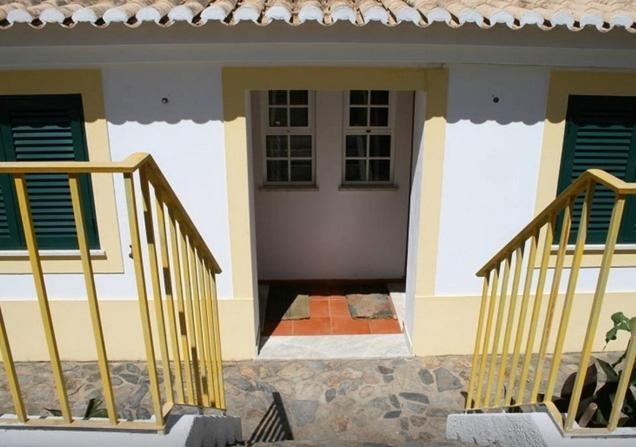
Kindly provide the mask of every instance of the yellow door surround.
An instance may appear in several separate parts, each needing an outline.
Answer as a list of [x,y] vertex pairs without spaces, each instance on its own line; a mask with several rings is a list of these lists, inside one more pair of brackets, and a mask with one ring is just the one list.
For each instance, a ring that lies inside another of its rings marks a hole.
[[222,70],[223,90],[225,141],[232,270],[233,297],[241,299],[253,299],[255,292],[253,288],[253,259],[250,222],[250,173],[248,165],[248,146],[247,93],[251,91],[281,89],[332,90],[369,89],[421,91],[426,92],[426,116],[424,125],[424,144],[422,185],[420,193],[420,208],[428,211],[421,216],[417,251],[416,296],[430,296],[434,294],[434,287],[441,193],[446,117],[448,72],[444,69],[410,68],[354,67],[229,67]]

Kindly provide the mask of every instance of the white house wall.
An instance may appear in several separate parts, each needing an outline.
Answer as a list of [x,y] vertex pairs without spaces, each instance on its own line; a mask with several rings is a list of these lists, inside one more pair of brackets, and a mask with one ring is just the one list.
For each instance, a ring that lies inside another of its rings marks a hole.
[[534,211],[548,86],[549,70],[543,68],[488,66],[451,66],[449,74],[448,119],[446,133],[436,287],[436,295],[468,296],[481,294],[481,283],[474,273],[501,247],[534,216]]
[[[475,296],[481,293],[482,282],[474,273],[534,217],[550,69],[544,68],[479,65],[452,65],[449,71],[448,119],[447,123],[435,292],[436,296]],[[610,274],[607,291],[614,292],[634,290],[635,268],[614,268]],[[592,292],[596,284],[598,268],[583,268],[580,273],[577,292]],[[565,291],[568,276],[566,268],[561,283],[561,291]]]
[[[147,152],[152,154],[213,252],[223,270],[218,279],[218,293],[221,298],[232,298],[232,290],[224,139],[223,134],[221,68],[213,65],[191,67],[173,64],[163,64],[159,67],[106,67],[102,70],[103,88],[111,154],[112,160],[121,161],[133,152]],[[130,256],[130,240],[123,183],[120,176],[115,178],[115,187],[121,236],[121,244],[125,274],[95,274],[99,299],[129,299],[136,296],[133,265]],[[86,296],[84,279],[81,274],[50,274],[46,276],[47,291],[52,299],[82,299]],[[2,275],[2,297],[13,299],[34,299],[35,293],[32,277],[28,275]],[[168,98],[167,104],[162,104],[162,98]]]
[[[473,273],[534,215],[549,73],[550,68],[463,64],[449,66],[448,119],[444,163],[440,234],[436,278],[436,295],[466,296],[479,294],[481,285]],[[225,162],[223,134],[220,66],[212,64],[118,64],[101,66],[112,160],[119,160],[136,151],[145,151],[153,154],[219,260],[224,272],[219,277],[220,297],[232,297]],[[79,298],[85,295],[82,275],[56,275],[47,275],[48,290],[53,298]],[[131,276],[123,280],[119,274],[97,275],[97,284],[100,297],[116,299],[134,297],[134,283]],[[27,275],[3,275],[3,284],[12,284],[1,293],[6,298],[32,298],[34,294],[32,279]],[[126,271],[131,272],[125,214],[123,192],[119,186],[117,190]],[[610,289],[618,291],[630,290],[631,269],[623,268],[614,272],[610,279]],[[594,283],[596,269],[584,269],[581,274],[581,290],[590,290]]]

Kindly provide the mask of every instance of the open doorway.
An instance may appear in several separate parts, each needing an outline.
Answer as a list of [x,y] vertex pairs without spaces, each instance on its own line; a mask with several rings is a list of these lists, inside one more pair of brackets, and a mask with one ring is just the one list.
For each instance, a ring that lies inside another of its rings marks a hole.
[[379,335],[390,335],[400,342],[404,341],[404,290],[412,165],[414,93],[405,91],[369,90],[327,91],[293,90],[271,90],[251,92],[251,127],[256,245],[259,288],[261,345],[276,337]]

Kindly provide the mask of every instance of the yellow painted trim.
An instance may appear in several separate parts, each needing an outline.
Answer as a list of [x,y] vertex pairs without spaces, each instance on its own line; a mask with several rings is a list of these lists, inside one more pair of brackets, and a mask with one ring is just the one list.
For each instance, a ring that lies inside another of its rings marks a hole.
[[[412,335],[414,355],[470,355],[474,347],[474,330],[465,330],[476,326],[481,296],[418,296],[415,302],[415,317],[417,322]],[[146,361],[139,317],[139,306],[136,299],[122,300],[100,300],[100,309],[109,361],[134,360]],[[15,361],[49,361],[37,301],[13,299],[0,302]],[[92,337],[85,337],[91,332],[89,307],[86,300],[53,300],[49,303],[59,345],[60,355],[63,360],[95,361],[95,345]],[[253,359],[251,329],[253,322],[244,317],[252,309],[253,301],[244,299],[219,299],[219,311],[223,361]],[[628,315],[636,315],[636,303],[632,293],[607,293],[599,321],[598,335],[593,347],[593,351],[601,351],[604,345],[603,336],[611,324],[610,315],[617,311],[623,311]],[[572,309],[572,322],[587,322],[593,293],[575,295],[576,304]],[[565,341],[564,352],[580,351],[586,324],[571,324]],[[621,338],[608,347],[612,350],[622,350],[628,339],[621,334]],[[154,319],[153,301],[149,301],[154,341],[158,341]],[[564,294],[559,294],[556,309],[562,308]],[[466,359],[466,367],[470,367],[470,359]],[[440,333],[445,341],[440,344]],[[536,351],[540,345],[537,339]]]
[[[247,91],[275,89],[342,90],[355,89],[375,89],[425,91],[427,95],[426,116],[424,127],[424,165],[420,209],[427,210],[421,214],[418,247],[417,278],[416,290],[421,296],[434,293],[435,272],[436,266],[445,136],[448,73],[446,69],[361,67],[243,67],[222,69],[223,91],[230,233],[234,297],[252,300],[255,295],[253,280],[253,259],[250,230],[250,198],[252,181],[248,165]],[[252,315],[254,310],[246,310]]]
[[[551,202],[556,196],[565,132],[567,105],[569,95],[636,96],[636,90],[635,73],[625,72],[561,71],[552,71],[550,78],[550,83],[548,92],[546,116],[545,120],[535,210],[536,215]],[[612,263],[614,267],[625,266],[636,266],[636,249],[623,248],[618,244]],[[582,263],[582,267],[597,267],[601,265],[602,250],[586,250]],[[550,260],[553,266],[555,256]],[[564,265],[568,265],[568,257]]]
[[[146,361],[139,309],[138,300],[132,298],[119,300],[103,300],[99,301],[105,343],[109,361],[135,360]],[[92,333],[90,310],[87,300],[55,300],[49,302],[54,327],[62,360],[96,361],[94,337],[86,335]],[[49,361],[49,355],[47,350],[37,300],[0,300],[8,336],[15,361]],[[223,361],[254,359],[254,352],[250,348],[254,341],[249,336],[253,322],[245,318],[246,313],[252,308],[252,300],[224,299],[218,301]],[[157,328],[153,300],[148,300],[155,349],[159,349]]]
[[[85,122],[84,126],[90,162],[110,161],[110,152],[102,89],[101,73],[97,70],[35,70],[33,71],[0,71],[0,95],[74,94],[81,94]],[[108,174],[99,174],[92,177],[97,222],[101,248],[104,252],[104,256],[96,256],[92,262],[95,273],[123,273],[123,263],[113,181],[113,176]],[[42,267],[45,273],[82,273],[82,267],[78,252],[77,256],[67,257],[43,256]],[[0,273],[31,273],[28,255],[15,257],[0,257]]]
[[[415,319],[416,323],[412,336],[413,354],[418,356],[451,355],[465,355],[472,354],[475,341],[475,330],[482,296],[417,296],[415,300]],[[605,345],[604,337],[606,332],[612,325],[610,317],[614,312],[622,311],[627,315],[636,315],[636,303],[631,292],[622,292],[618,293],[606,293],[600,315],[599,324],[592,348],[594,352],[602,351]],[[575,305],[571,308],[571,319],[564,345],[564,352],[579,352],[585,335],[594,293],[577,293],[574,298]],[[608,350],[619,351],[626,347],[629,338],[628,334],[621,334],[620,338],[608,346]],[[560,293],[557,298],[555,309],[562,309],[565,293]],[[548,345],[551,350],[556,338],[556,331],[552,333]],[[541,338],[537,336],[533,351],[538,352]],[[540,323],[545,320],[545,306],[539,317]],[[544,301],[550,297],[548,292],[544,296]],[[467,358],[466,368],[470,368],[470,362]],[[444,340],[440,344],[440,335]]]

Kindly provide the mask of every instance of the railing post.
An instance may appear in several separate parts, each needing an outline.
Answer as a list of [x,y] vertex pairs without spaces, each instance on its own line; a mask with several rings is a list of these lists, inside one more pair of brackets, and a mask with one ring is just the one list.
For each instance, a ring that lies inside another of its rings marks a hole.
[[2,356],[2,361],[7,378],[8,386],[15,409],[18,420],[23,423],[27,421],[27,416],[22,398],[20,387],[15,368],[15,365],[9,343],[1,307],[0,308],[0,352]]
[[211,299],[211,304],[213,316],[212,322],[213,324],[215,371],[216,381],[218,389],[217,394],[217,400],[216,404],[218,408],[224,409],[226,408],[226,404],[224,388],[224,382],[222,362],[222,357],[220,337],[220,327],[218,307],[217,290],[216,281],[214,273],[210,273],[211,285],[211,290],[212,294]]
[[[551,334],[552,325],[561,279],[566,250],[569,239],[571,220],[571,209],[569,205],[565,210],[564,216],[561,227],[561,233],[559,239],[559,246],[552,278],[552,285],[548,302],[537,362],[534,381],[531,393],[530,402],[534,403],[537,402],[538,395],[543,375],[543,370],[549,338]],[[552,400],[549,395],[547,400]]]
[[626,353],[623,370],[618,384],[611,412],[608,421],[607,429],[611,432],[616,429],[622,410],[627,391],[630,386],[635,360],[636,362],[636,325],[632,330],[630,339]]
[[79,250],[83,270],[92,325],[96,348],[99,369],[108,416],[110,421],[113,425],[117,424],[118,420],[116,409],[104,339],[100,313],[96,290],[94,275],[87,239],[86,227],[85,227],[78,174],[69,174],[69,186],[71,197]]
[[497,384],[495,396],[494,406],[500,406],[504,387],[504,379],[507,362],[507,358],[516,309],[521,272],[523,257],[523,249],[520,247],[515,250],[515,267],[508,311],[508,316],[504,335],[504,339],[502,349],[502,357],[500,363],[497,380]]
[[191,269],[192,287],[193,294],[192,296],[194,312],[194,327],[197,344],[197,350],[199,378],[199,386],[202,398],[202,404],[208,406],[209,404],[209,397],[204,383],[205,371],[205,349],[203,340],[200,302],[199,271],[198,259],[191,238],[189,241],[189,257]]
[[[156,211],[159,230],[161,254],[161,267],[163,274],[163,281],[166,298],[166,305],[168,317],[171,346],[174,362],[176,389],[178,403],[185,404],[185,398],[179,348],[179,338],[175,314],[174,300],[172,282],[172,277],[170,269],[170,254],[168,250],[166,228],[166,222],[164,209],[164,205],[157,190],[155,190],[155,197]],[[178,255],[178,253],[172,252],[173,257]]]
[[173,404],[174,400],[170,362],[168,351],[163,308],[163,302],[159,277],[159,271],[157,259],[157,253],[153,220],[151,198],[149,190],[149,182],[145,171],[146,167],[140,170],[140,181],[146,242],[148,253],[148,258],[151,276],[151,282],[153,294],[153,300],[159,340],[158,341],[162,363],[164,385],[166,401]]
[[[587,187],[582,208],[581,216],[578,227],[577,238],[572,260],[564,302],[556,340],[552,362],[545,393],[546,397],[550,398],[554,395],[554,391],[559,371],[564,343],[577,284],[587,236],[587,229],[594,192],[595,186],[591,181]],[[570,217],[573,213],[574,200],[569,204],[570,210]]]
[[480,359],[479,351],[483,329],[489,288],[489,283],[490,271],[483,278],[483,283],[482,294],[479,313],[477,324],[477,329],[473,353],[470,379],[468,383],[465,409],[468,410],[473,408],[472,404],[473,392],[475,386],[475,382],[477,378],[477,367],[479,363],[479,357]]
[[486,368],[488,352],[488,348],[490,340],[490,334],[494,312],[496,299],[498,288],[498,281],[500,265],[499,264],[492,269],[492,283],[487,316],[482,352],[483,352],[480,363],[477,386],[475,397],[475,407],[478,408],[481,406],[481,402],[483,383]]
[[185,290],[188,337],[190,343],[192,366],[194,376],[193,381],[195,393],[195,401],[197,405],[202,405],[202,399],[201,380],[199,366],[199,356],[195,330],[194,311],[192,298],[193,290],[193,282],[191,279],[191,256],[189,248],[189,241],[186,240],[186,236],[181,230],[180,234],[181,240],[181,248]]
[[510,256],[504,260],[504,271],[503,278],[497,311],[496,323],[493,343],[492,352],[487,381],[485,400],[485,407],[490,407],[491,395],[496,367],[500,337],[506,301],[506,300],[510,269],[511,258]]
[[555,220],[555,216],[552,215],[547,224],[541,263],[535,295],[535,299],[531,316],[525,355],[519,385],[517,400],[519,402],[523,402],[527,379],[535,342],[536,334],[543,296],[544,289],[552,244]]
[[529,304],[530,294],[535,266],[538,235],[534,234],[529,240],[529,246],[528,262],[524,282],[524,287],[519,316],[513,351],[513,355],[511,359],[510,374],[508,382],[508,386],[505,397],[505,405],[510,406],[514,392],[514,387],[516,379],[518,365],[525,326],[526,317]]
[[581,355],[580,362],[564,427],[565,431],[571,430],[575,421],[577,410],[579,405],[586,374],[600,315],[613,255],[619,231],[625,204],[625,197],[618,195],[612,211],[610,223],[606,239],[605,249],[603,255],[589,319],[585,338]]
[[137,207],[134,182],[132,173],[125,173],[124,178],[127,201],[129,228],[131,237],[132,253],[135,272],[141,321],[145,347],[153,408],[157,426],[163,429],[164,421],[161,405],[161,399],[160,395],[152,333],[150,325],[149,309],[147,297],[141,245],[139,233],[139,226],[137,212]]
[[215,395],[213,387],[213,378],[212,365],[211,363],[213,355],[211,348],[211,340],[209,336],[209,315],[207,303],[209,299],[209,287],[206,268],[203,260],[199,257],[199,270],[201,289],[201,293],[200,297],[201,303],[202,335],[204,344],[205,356],[206,378],[207,392],[210,405],[215,401]]
[[190,343],[184,298],[181,269],[184,261],[180,263],[180,257],[182,261],[185,255],[182,250],[180,255],[179,241],[182,239],[179,234],[181,230],[177,228],[175,218],[169,209],[170,234],[171,240],[171,248],[173,255],[172,264],[175,275],[175,285],[177,300],[177,305],[179,329],[181,344],[184,360],[184,365],[186,384],[188,395],[187,403],[194,404],[196,392],[193,383],[193,374],[190,356]]
[[45,336],[50,357],[53,375],[63,419],[67,423],[71,423],[73,419],[70,409],[55,333],[53,326],[44,277],[29,202],[25,177],[23,174],[16,174],[14,180],[21,218],[23,226],[23,230],[34,280]]

